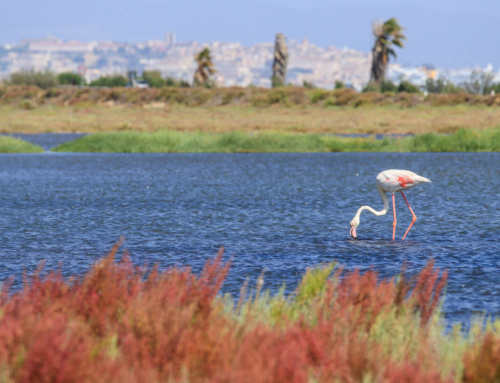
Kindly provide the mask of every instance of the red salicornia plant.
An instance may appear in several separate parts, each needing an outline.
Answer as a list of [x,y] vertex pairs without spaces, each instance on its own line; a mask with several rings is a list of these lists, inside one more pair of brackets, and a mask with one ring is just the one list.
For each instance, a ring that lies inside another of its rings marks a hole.
[[[343,276],[341,270],[331,277],[332,266],[309,270],[291,297],[263,292],[245,297],[236,305],[231,298],[218,294],[230,267],[223,260],[223,251],[208,261],[198,277],[188,268],[155,269],[148,271],[134,267],[126,254],[119,262],[115,261],[116,245],[108,256],[96,263],[85,276],[66,280],[58,273],[34,277],[26,281],[22,292],[10,293],[4,288],[0,303],[0,380],[10,382],[281,382],[452,382],[473,374],[453,365],[437,346],[444,334],[434,329],[438,320],[435,309],[446,280],[446,272],[442,276],[431,261],[421,273],[413,287],[402,275],[400,280],[379,280],[374,270],[362,274],[357,271]],[[499,364],[499,342],[495,340],[495,349],[485,343],[480,350],[465,358],[465,364],[484,370],[474,359],[486,353],[490,364]]]

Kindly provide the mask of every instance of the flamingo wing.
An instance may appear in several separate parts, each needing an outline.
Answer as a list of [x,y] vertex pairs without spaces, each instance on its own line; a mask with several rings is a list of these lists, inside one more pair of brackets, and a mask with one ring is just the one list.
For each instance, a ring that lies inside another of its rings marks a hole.
[[387,170],[382,172],[377,176],[377,180],[381,185],[384,190],[391,193],[398,192],[412,187],[417,185],[422,182],[430,182],[429,180],[414,173],[409,171],[392,169],[393,170]]

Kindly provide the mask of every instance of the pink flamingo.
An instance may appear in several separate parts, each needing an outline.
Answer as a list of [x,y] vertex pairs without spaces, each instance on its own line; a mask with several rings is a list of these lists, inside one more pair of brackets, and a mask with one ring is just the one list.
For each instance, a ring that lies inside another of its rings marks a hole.
[[350,234],[352,238],[357,239],[356,229],[357,229],[360,223],[360,216],[363,210],[367,210],[377,216],[385,215],[389,209],[389,201],[386,193],[392,194],[394,218],[393,227],[393,235],[392,240],[395,240],[396,222],[395,193],[400,192],[404,199],[413,217],[412,221],[403,238],[404,240],[417,218],[409,204],[403,192],[419,184],[431,182],[429,179],[420,176],[412,172],[404,170],[387,170],[380,173],[377,177],[376,182],[376,186],[382,198],[385,207],[380,211],[376,211],[372,208],[368,206],[363,206],[358,210],[356,215],[350,223],[351,227]]

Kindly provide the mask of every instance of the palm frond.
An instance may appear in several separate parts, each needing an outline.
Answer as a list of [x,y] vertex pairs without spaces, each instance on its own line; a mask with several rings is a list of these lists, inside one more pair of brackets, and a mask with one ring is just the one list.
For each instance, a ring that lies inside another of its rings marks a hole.
[[377,38],[379,42],[387,47],[394,45],[403,48],[405,44],[401,41],[406,39],[406,36],[402,33],[403,29],[396,18],[392,18],[382,23],[378,23],[374,24],[373,29],[374,33]]
[[390,46],[392,45],[392,41],[388,39],[384,38],[382,38],[381,37],[380,42],[386,46]]
[[405,47],[404,46],[404,43],[398,39],[394,39],[393,41],[392,39],[392,43],[397,46],[401,48]]

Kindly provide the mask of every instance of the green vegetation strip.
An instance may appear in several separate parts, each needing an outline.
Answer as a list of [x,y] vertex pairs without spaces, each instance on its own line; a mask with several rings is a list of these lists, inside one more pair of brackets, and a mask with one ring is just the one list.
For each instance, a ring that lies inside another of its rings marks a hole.
[[23,140],[19,139],[9,136],[0,136],[0,153],[40,153],[45,151],[41,147],[30,143]]
[[118,153],[168,153],[179,152],[194,153],[198,152],[215,153],[260,152],[272,153],[285,152],[437,152],[493,152],[500,151],[500,129],[477,131],[463,129],[454,134],[448,135],[441,135],[432,133],[400,138],[386,138],[379,140],[372,137],[364,138],[356,138],[307,134],[263,133],[250,134],[237,132],[220,134],[198,133],[187,133],[167,131],[161,131],[153,133],[126,132],[112,133],[100,133],[83,137],[60,145],[52,150],[60,152],[95,152]]

